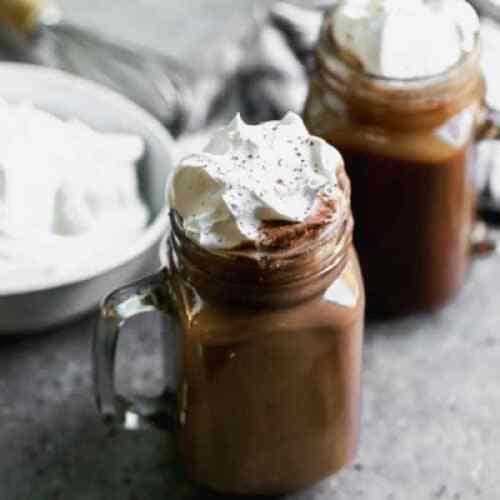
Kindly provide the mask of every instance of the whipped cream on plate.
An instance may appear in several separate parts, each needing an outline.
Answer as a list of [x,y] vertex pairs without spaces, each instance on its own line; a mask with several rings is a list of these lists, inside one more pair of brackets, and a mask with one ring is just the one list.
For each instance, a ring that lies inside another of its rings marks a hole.
[[245,242],[257,242],[260,236],[259,228],[263,221],[303,222],[313,213],[322,198],[335,199],[342,207],[349,203],[344,192],[338,187],[337,171],[344,164],[339,152],[322,139],[309,134],[301,118],[293,113],[289,113],[280,121],[272,121],[256,125],[247,125],[238,114],[229,125],[217,131],[202,152],[190,155],[183,159],[174,172],[168,187],[168,203],[182,216],[185,233],[203,247],[226,249],[233,248]]
[[55,278],[78,275],[103,263],[112,262],[134,242],[147,223],[150,214],[139,195],[136,163],[144,153],[143,139],[133,135],[101,133],[76,120],[64,121],[27,103],[12,105],[0,100],[0,293],[43,287],[48,281],[53,282]]
[[402,79],[431,76],[444,72],[458,62],[463,55],[473,50],[479,30],[479,19],[473,8],[464,0],[340,0],[339,5],[334,8],[332,16],[332,32],[334,39],[345,59],[359,63],[365,72],[377,76]]

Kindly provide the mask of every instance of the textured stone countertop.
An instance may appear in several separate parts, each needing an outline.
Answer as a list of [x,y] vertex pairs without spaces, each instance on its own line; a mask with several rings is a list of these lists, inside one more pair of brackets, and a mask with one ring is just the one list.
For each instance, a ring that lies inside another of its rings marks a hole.
[[[362,437],[357,461],[335,477],[287,498],[291,500],[350,500],[499,499],[500,484],[500,259],[478,260],[459,299],[439,313],[367,326],[364,356]],[[146,500],[218,498],[190,486],[184,478],[169,437],[158,432],[111,432],[103,425],[96,412],[91,392],[90,342],[94,318],[89,317],[75,324],[37,336],[0,340],[0,500]],[[218,32],[221,18],[231,33],[238,32],[238,18],[251,10],[251,3],[226,0],[142,1],[64,0],[63,4],[72,19],[127,38],[134,38],[172,53],[193,53],[200,42]],[[157,385],[159,361],[154,340],[146,332],[156,318],[136,323],[136,335],[126,334],[121,350],[120,381],[131,389],[140,390]]]

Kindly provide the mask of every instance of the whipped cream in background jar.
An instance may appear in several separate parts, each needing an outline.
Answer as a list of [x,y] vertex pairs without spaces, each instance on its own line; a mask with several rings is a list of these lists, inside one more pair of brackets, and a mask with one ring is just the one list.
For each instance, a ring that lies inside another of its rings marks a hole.
[[[353,222],[350,207],[350,186],[339,152],[322,139],[310,135],[299,117],[290,113],[281,120],[250,127],[237,116],[228,126],[217,132],[204,150],[182,159],[167,188],[172,226],[165,248],[166,267],[158,274],[114,292],[103,302],[102,313],[94,341],[95,390],[99,409],[107,417],[131,429],[153,424],[176,432],[190,479],[214,490],[234,494],[274,494],[296,490],[336,472],[355,456],[359,430],[361,358],[364,310],[364,290],[357,258],[352,243]],[[136,314],[158,310],[166,314],[164,333],[166,366],[176,366],[176,387],[169,387],[161,398],[127,400],[115,394],[113,372],[115,349],[122,324]]]
[[476,193],[474,181],[475,145],[479,139],[498,136],[498,131],[484,103],[485,87],[479,64],[478,19],[472,8],[463,0],[343,0],[326,17],[316,52],[316,64],[304,112],[305,122],[309,130],[337,147],[343,156],[353,189],[352,204],[356,224],[355,239],[366,284],[368,313],[377,316],[396,315],[439,307],[456,295],[463,284],[472,253],[479,247],[472,242],[476,216]]

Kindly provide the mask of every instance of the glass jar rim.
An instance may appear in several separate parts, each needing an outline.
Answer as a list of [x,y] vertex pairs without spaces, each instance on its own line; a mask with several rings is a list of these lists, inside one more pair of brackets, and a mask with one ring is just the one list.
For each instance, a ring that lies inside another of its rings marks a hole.
[[[313,239],[291,250],[282,250],[266,252],[255,251],[253,255],[245,251],[223,250],[212,250],[204,248],[187,236],[182,227],[182,220],[180,216],[175,210],[170,210],[171,227],[170,240],[174,251],[193,265],[201,272],[208,275],[216,275],[219,281],[243,286],[247,285],[257,287],[274,287],[289,286],[315,278],[330,271],[334,268],[341,266],[352,242],[353,219],[351,213],[341,228],[331,222]],[[204,262],[207,266],[199,266]]]

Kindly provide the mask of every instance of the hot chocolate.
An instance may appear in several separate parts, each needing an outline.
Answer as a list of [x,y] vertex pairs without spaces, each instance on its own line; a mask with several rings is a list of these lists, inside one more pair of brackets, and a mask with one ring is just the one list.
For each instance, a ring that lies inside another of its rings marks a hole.
[[399,80],[369,75],[358,67],[346,62],[332,33],[332,16],[326,20],[317,54],[317,64],[305,110],[305,121],[311,132],[321,136],[341,151],[353,186],[352,206],[356,222],[355,238],[366,283],[368,310],[374,314],[398,314],[440,306],[456,294],[462,285],[469,262],[471,233],[474,220],[476,203],[472,167],[474,141],[484,110],[483,106],[484,86],[479,69],[477,46],[463,56],[462,60],[440,75]]
[[[256,230],[249,230],[236,246],[214,245],[202,248],[198,231],[193,242],[185,233],[182,218],[174,217],[169,246],[169,267],[179,304],[180,321],[184,332],[183,374],[180,392],[182,415],[181,443],[191,475],[195,480],[221,491],[241,493],[275,493],[293,490],[335,472],[354,457],[358,434],[363,303],[360,273],[351,244],[352,220],[349,207],[350,185],[339,157],[307,133],[297,118],[289,116],[264,130],[242,130],[243,140],[270,140],[276,149],[276,164],[287,164],[268,175],[278,183],[278,193],[291,204],[280,208],[282,213],[303,206],[289,173],[295,171],[295,184],[307,179],[304,194],[313,197],[310,212],[302,220],[288,221],[276,214],[259,222]],[[172,182],[171,200],[186,199],[182,165]],[[270,159],[274,152],[248,146],[254,152],[244,155],[260,157],[260,169],[274,168]],[[245,196],[247,186],[255,185],[247,179],[240,183],[232,181],[231,188]],[[256,195],[279,208],[280,202],[264,191]],[[224,227],[237,223],[241,211],[232,206],[233,213]],[[242,156],[240,139],[231,139],[240,152],[230,153],[233,158]],[[221,159],[205,156],[205,162],[223,163]],[[247,165],[243,168],[249,177],[254,167]],[[214,241],[205,234],[204,241]],[[232,130],[242,127],[233,123]],[[309,175],[326,176],[314,179]]]
[[[221,492],[236,494],[273,494],[295,490],[336,472],[353,458],[359,436],[360,380],[364,308],[364,292],[357,258],[352,245],[353,222],[350,207],[350,185],[339,153],[323,140],[309,135],[298,116],[289,114],[281,121],[250,127],[238,118],[220,132],[205,150],[182,161],[173,175],[169,188],[172,229],[166,244],[165,271],[133,287],[117,291],[105,301],[96,343],[98,404],[106,414],[126,413],[117,405],[108,376],[106,349],[111,353],[123,318],[146,310],[160,309],[171,317],[170,326],[179,331],[179,363],[177,395],[177,426],[179,442],[190,478],[198,483]],[[149,409],[146,420],[166,427],[172,423],[172,413],[152,414],[150,401],[145,405],[127,405],[144,420],[143,408]],[[171,398],[161,398],[160,405],[171,409]]]
[[194,247],[177,228],[175,221],[169,251],[171,280],[178,302],[179,315],[183,336],[182,379],[179,391],[181,414],[180,440],[190,475],[195,480],[216,490],[235,493],[276,493],[294,490],[335,472],[354,457],[358,438],[363,304],[360,272],[350,242],[350,222],[346,225],[340,241],[331,234],[327,224],[318,235],[316,226],[306,227],[296,240],[286,237],[286,250],[276,248],[256,258],[254,248],[214,255]]

